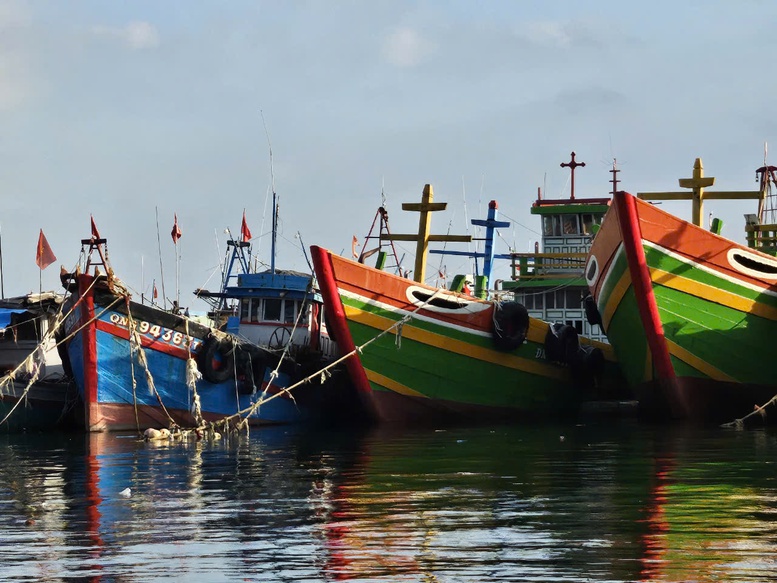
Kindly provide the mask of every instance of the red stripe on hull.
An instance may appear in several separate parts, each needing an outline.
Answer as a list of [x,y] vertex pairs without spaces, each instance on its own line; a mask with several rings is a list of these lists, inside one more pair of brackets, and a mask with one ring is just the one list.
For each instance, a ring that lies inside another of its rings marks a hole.
[[627,258],[634,291],[643,326],[659,378],[664,379],[671,379],[676,376],[672,365],[654,295],[650,276],[645,257],[640,228],[640,221],[637,211],[634,197],[626,192],[620,191],[614,194],[614,204],[617,210],[625,251]]
[[[165,353],[172,356],[185,360],[189,358],[189,351],[184,348],[180,348],[162,341],[153,340],[145,336],[141,335],[141,345],[145,348],[149,348],[156,351]],[[99,319],[96,323],[97,329],[128,341],[129,337],[129,332],[127,329]]]
[[[335,279],[332,265],[331,254],[324,249],[317,246],[311,246],[311,253],[318,282],[328,315],[328,324],[342,353],[346,354],[355,350],[355,346],[346,322],[345,314]],[[346,365],[352,382],[359,393],[365,396],[372,394],[372,389],[359,359],[354,355],[346,360]]]
[[96,328],[94,318],[94,301],[92,284],[95,277],[88,275],[82,275],[78,277],[79,291],[82,300],[80,325],[84,326],[81,332],[83,349],[85,422],[87,430],[92,424],[91,415],[93,411],[93,407],[97,402],[97,386],[98,381],[97,368],[96,333]]

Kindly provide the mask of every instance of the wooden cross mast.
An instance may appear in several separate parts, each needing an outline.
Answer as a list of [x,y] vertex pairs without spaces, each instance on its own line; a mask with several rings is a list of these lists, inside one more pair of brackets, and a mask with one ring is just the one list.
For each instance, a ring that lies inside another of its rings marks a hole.
[[425,279],[425,269],[429,251],[428,246],[429,241],[439,242],[443,241],[450,242],[472,242],[472,235],[430,235],[431,212],[447,209],[447,203],[433,203],[433,190],[431,184],[426,184],[424,188],[421,203],[402,203],[402,209],[408,211],[416,211],[420,213],[418,235],[406,234],[381,234],[381,239],[392,241],[415,241],[417,245],[415,264],[413,278],[416,282],[423,283]]
[[705,192],[705,188],[713,186],[715,177],[705,177],[701,158],[696,158],[692,178],[679,178],[679,187],[691,189],[691,191],[643,193],[637,193],[638,198],[649,201],[672,200],[692,200],[692,222],[701,228],[703,220],[703,205],[705,200],[721,200],[725,199],[736,200],[756,199],[761,201],[765,195],[765,190],[753,191],[721,191]]

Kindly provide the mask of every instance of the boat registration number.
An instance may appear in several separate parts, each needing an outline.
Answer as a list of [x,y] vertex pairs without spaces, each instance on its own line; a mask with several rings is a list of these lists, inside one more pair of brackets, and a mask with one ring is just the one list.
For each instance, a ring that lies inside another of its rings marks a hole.
[[[200,340],[180,332],[157,325],[144,320],[135,320],[136,330],[141,334],[149,336],[177,346],[191,347],[191,351],[196,351],[201,343]],[[110,315],[110,320],[113,324],[129,330],[129,325],[128,318],[119,314],[114,313]]]

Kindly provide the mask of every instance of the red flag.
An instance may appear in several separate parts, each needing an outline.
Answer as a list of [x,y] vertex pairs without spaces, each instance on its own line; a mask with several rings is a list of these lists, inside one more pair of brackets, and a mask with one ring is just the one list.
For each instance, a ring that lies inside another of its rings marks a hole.
[[181,238],[182,234],[177,222],[177,214],[175,214],[174,226],[171,232],[171,236],[173,240],[174,244],[177,244],[177,241]]
[[36,259],[36,263],[41,270],[44,269],[56,261],[56,257],[48,243],[41,228],[37,246]]
[[92,240],[96,240],[100,239],[100,235],[93,218],[90,214],[91,220],[91,226]]
[[352,241],[352,255],[354,259],[358,258],[357,248],[358,244],[358,240],[356,236],[357,235],[354,235]]
[[241,236],[243,243],[248,241],[253,237],[247,225],[245,213],[244,210],[243,215],[241,229]]
[[152,295],[153,293],[153,299],[157,299],[158,297],[158,293],[156,285],[154,280],[153,286],[153,290]]

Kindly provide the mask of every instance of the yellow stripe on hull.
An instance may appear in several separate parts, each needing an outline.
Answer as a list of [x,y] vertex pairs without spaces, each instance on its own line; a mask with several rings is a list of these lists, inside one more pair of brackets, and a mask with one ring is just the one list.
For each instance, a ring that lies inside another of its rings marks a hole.
[[[475,359],[549,378],[560,380],[569,380],[569,374],[567,370],[557,366],[504,353],[482,347],[421,329],[412,325],[412,320],[403,326],[402,336],[421,343]],[[396,323],[395,321],[348,305],[344,305],[347,319],[366,326],[382,331],[387,329]],[[391,334],[396,334],[396,330],[392,330]]]
[[627,267],[611,292],[604,310],[602,313],[602,321],[604,329],[608,331],[610,322],[617,308],[626,292],[629,288],[631,284],[630,270]]
[[745,313],[751,313],[772,320],[777,320],[777,309],[754,300],[746,298],[734,293],[719,289],[710,285],[691,280],[660,269],[650,268],[651,279],[654,283],[732,308]]
[[672,341],[667,339],[666,342],[670,354],[706,375],[712,379],[721,381],[734,382],[738,382],[734,378],[729,376],[715,367],[678,345]]
[[389,378],[374,371],[364,368],[367,377],[370,382],[377,384],[396,393],[412,397],[428,398],[427,396]]

